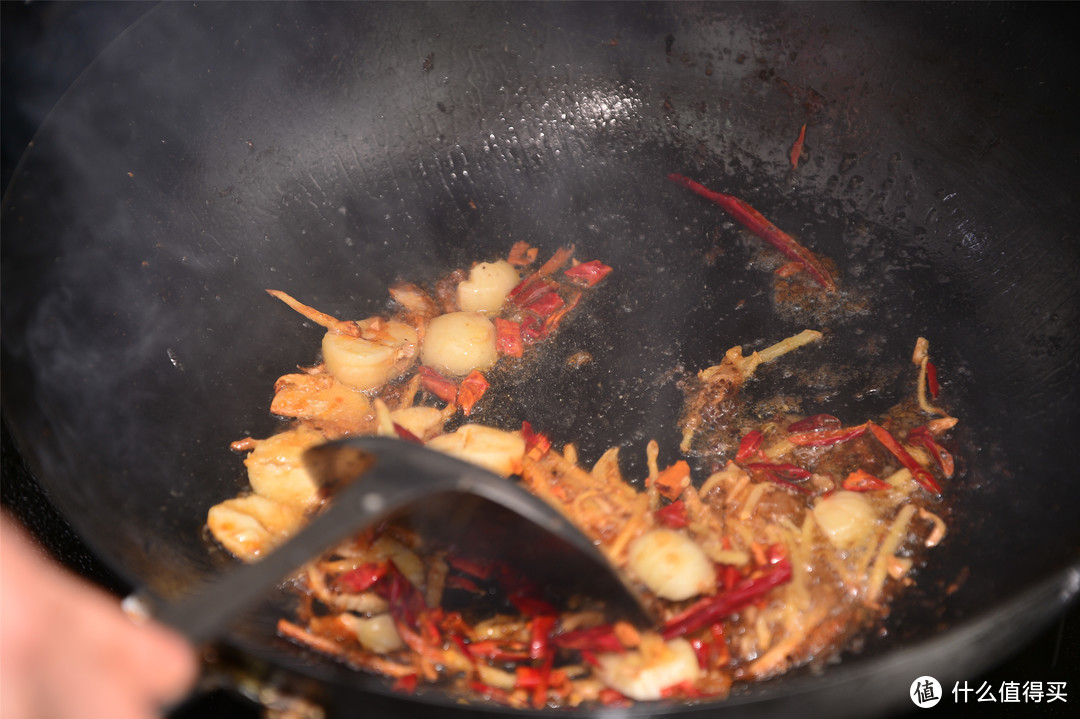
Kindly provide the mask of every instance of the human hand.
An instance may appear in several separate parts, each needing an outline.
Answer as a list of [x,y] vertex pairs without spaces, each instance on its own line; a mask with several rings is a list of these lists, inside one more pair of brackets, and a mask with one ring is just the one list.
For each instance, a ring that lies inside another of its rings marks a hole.
[[183,638],[163,626],[151,622],[136,624],[123,613],[116,598],[72,575],[47,559],[10,517],[0,516],[0,717],[27,719],[148,719],[159,716],[161,707],[182,697],[197,675],[196,653]]

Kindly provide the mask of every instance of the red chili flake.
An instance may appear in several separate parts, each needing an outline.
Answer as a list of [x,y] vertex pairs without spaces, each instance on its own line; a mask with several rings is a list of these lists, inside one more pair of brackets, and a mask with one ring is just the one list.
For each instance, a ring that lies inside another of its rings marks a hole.
[[375,563],[366,563],[354,569],[339,575],[333,583],[336,587],[348,593],[354,594],[363,592],[369,589],[383,578],[389,570],[389,563],[384,561]]
[[688,521],[684,502],[680,499],[659,509],[655,513],[656,519],[664,526],[674,529],[678,529],[687,526]]
[[936,399],[938,396],[940,388],[937,376],[937,370],[935,365],[928,361],[926,362],[926,376],[927,386],[932,398]]
[[521,325],[517,322],[496,317],[494,321],[496,332],[496,349],[502,356],[523,357],[523,345],[521,329]]
[[689,485],[690,469],[688,464],[685,460],[680,460],[663,470],[653,480],[660,494],[670,500],[676,500],[682,492],[685,487]]
[[801,263],[819,285],[831,292],[836,290],[835,282],[818,258],[810,251],[798,243],[793,237],[782,231],[746,202],[732,195],[713,191],[698,183],[683,176],[673,173],[668,175],[669,180],[719,205],[754,234],[770,244],[791,260]]
[[764,436],[762,432],[758,430],[753,430],[741,439],[736,455],[736,462],[742,463],[752,458],[757,455],[763,442]]
[[891,485],[887,482],[860,468],[848,475],[842,483],[842,487],[846,490],[859,492],[885,490],[890,489]]
[[834,429],[843,427],[840,419],[834,416],[827,414],[815,414],[793,423],[787,427],[787,433],[801,433],[813,431],[819,431],[827,429]]
[[597,260],[590,261],[578,264],[565,270],[564,274],[574,282],[589,287],[594,286],[612,271],[611,267],[603,264]]
[[527,266],[536,260],[538,253],[538,248],[532,247],[525,241],[518,241],[512,246],[508,256],[508,262],[515,266],[522,267]]
[[482,373],[474,369],[461,383],[458,393],[458,403],[462,408],[466,416],[470,415],[472,410],[475,405],[482,397],[490,385]]
[[535,313],[542,318],[546,318],[566,304],[563,298],[556,292],[553,291],[542,295],[523,306],[525,310]]
[[827,429],[789,434],[787,439],[797,446],[829,446],[845,442],[863,435],[867,428],[866,424],[845,428]]
[[456,402],[457,398],[457,386],[452,382],[444,377],[435,370],[429,367],[422,365],[418,371],[421,378],[421,383],[426,390],[440,399],[450,404]]

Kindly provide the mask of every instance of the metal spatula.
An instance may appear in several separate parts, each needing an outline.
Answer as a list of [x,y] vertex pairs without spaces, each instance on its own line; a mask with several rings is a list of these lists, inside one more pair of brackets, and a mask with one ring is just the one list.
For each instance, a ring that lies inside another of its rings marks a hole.
[[479,467],[410,442],[378,437],[355,437],[312,448],[304,457],[309,469],[327,485],[338,485],[329,505],[294,537],[255,563],[235,567],[186,598],[150,610],[156,619],[180,631],[196,645],[223,637],[231,623],[270,592],[299,567],[356,533],[392,516],[415,510],[420,532],[442,534],[441,540],[471,543],[470,551],[486,550],[495,558],[506,561],[539,587],[571,592],[603,601],[613,614],[643,625],[650,623],[649,612],[597,548],[556,510],[512,481],[495,475]]

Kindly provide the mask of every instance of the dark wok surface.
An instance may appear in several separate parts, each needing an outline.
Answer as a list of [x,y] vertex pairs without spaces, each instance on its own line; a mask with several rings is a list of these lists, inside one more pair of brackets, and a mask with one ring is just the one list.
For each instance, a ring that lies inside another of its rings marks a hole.
[[[739,193],[838,263],[852,295],[874,298],[871,312],[828,322],[837,335],[810,363],[855,364],[869,355],[866,337],[877,337],[882,355],[904,358],[916,333],[930,337],[965,425],[969,477],[955,490],[968,514],[897,615],[889,636],[826,678],[763,688],[783,694],[832,685],[834,697],[908,646],[918,646],[934,626],[965,628],[1077,559],[1076,489],[1068,483],[1078,452],[1057,439],[1076,427],[1076,144],[1068,120],[1076,89],[1056,85],[1055,68],[1071,66],[1060,45],[1031,42],[1054,26],[1007,6],[991,9],[824,6],[579,7],[581,26],[547,6],[500,8],[455,5],[395,18],[392,6],[236,8],[160,8],[120,39],[63,100],[28,154],[3,208],[4,410],[39,477],[90,545],[128,580],[174,591],[212,567],[197,531],[208,503],[232,494],[243,481],[227,440],[273,428],[265,410],[274,376],[310,355],[318,336],[260,296],[262,286],[281,286],[330,311],[378,308],[388,276],[430,273],[525,238],[550,249],[569,237],[594,256],[625,259],[608,294],[560,340],[559,352],[585,346],[602,358],[588,374],[548,377],[576,406],[535,404],[535,393],[514,408],[596,453],[615,438],[634,442],[671,433],[675,386],[655,381],[668,368],[702,366],[734,343],[763,344],[806,320],[772,313],[766,261],[724,229],[715,209],[666,185],[662,175],[677,170]],[[938,653],[964,679],[1004,647],[952,644]],[[785,154],[801,122],[809,122],[808,158],[792,179]],[[721,263],[707,268],[701,254],[715,241],[730,246]],[[971,569],[959,591],[940,606],[940,590],[966,567]],[[847,409],[863,414],[889,404],[871,394]],[[856,384],[896,380],[857,370]],[[1025,633],[1020,623],[999,638],[1006,647]],[[163,37],[170,52],[149,52],[147,38]],[[180,38],[190,19],[200,31]]]

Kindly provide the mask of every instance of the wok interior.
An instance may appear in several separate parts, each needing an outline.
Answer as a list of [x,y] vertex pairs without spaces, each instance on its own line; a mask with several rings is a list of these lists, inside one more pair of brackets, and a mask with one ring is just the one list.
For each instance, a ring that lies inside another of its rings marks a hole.
[[[968,626],[1077,560],[1075,449],[1046,437],[1076,423],[1076,256],[1065,221],[1075,208],[1066,188],[1031,177],[1037,160],[1009,133],[1010,105],[992,123],[984,116],[986,98],[1018,88],[971,84],[986,68],[933,54],[955,39],[896,7],[751,5],[436,5],[160,6],[119,39],[63,100],[27,155],[4,205],[4,408],[40,478],[93,548],[132,582],[174,595],[227,562],[208,550],[201,530],[207,508],[247,485],[229,440],[276,431],[268,408],[275,377],[314,359],[321,332],[263,293],[270,286],[339,317],[379,313],[393,279],[431,280],[447,269],[499,256],[521,239],[548,251],[574,242],[582,259],[600,258],[616,271],[545,352],[546,365],[521,379],[491,419],[513,426],[525,418],[561,441],[576,441],[586,462],[618,443],[632,472],[652,437],[674,461],[679,378],[715,362],[735,343],[754,349],[809,326],[825,325],[828,340],[759,380],[853,422],[881,411],[910,391],[910,351],[916,336],[926,335],[960,425],[956,437],[963,473],[948,491],[956,507],[948,539],[895,608],[886,638],[875,638],[842,669],[881,668],[937,631]],[[736,231],[718,209],[665,181],[673,171],[743,197],[839,267],[848,312],[774,306],[770,272],[776,259]],[[381,684],[282,647],[261,618],[237,631],[239,646],[341,685],[381,691]],[[809,153],[793,173],[786,153],[804,121]],[[986,661],[979,651],[954,646],[957,673]],[[573,370],[561,360],[582,349],[593,362]],[[773,683],[750,692],[750,700],[784,692]],[[830,672],[804,686],[830,686]]]

